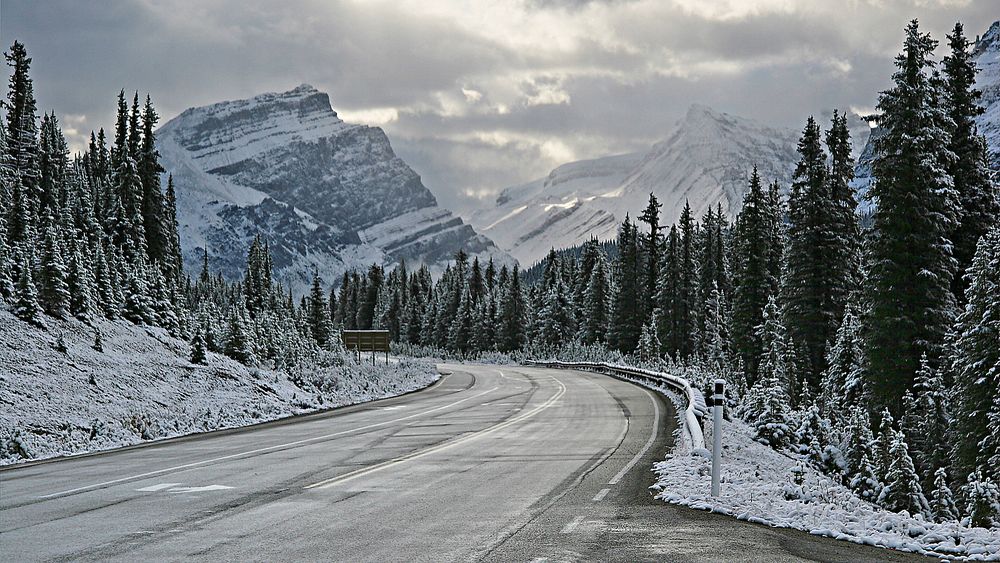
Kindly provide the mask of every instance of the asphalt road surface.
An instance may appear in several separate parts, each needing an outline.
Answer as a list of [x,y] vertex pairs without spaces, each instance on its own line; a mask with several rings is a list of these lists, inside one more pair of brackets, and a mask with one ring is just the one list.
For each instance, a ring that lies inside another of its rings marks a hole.
[[218,561],[438,561],[461,560],[512,561],[550,560],[693,561],[895,561],[916,557],[758,525],[656,501],[647,490],[653,479],[650,466],[668,450],[676,418],[669,402],[639,387],[601,375],[539,368],[445,365],[443,380],[426,390],[406,396],[244,429],[178,439],[129,449],[0,471],[0,560],[14,562],[88,560],[145,561],[195,559]]

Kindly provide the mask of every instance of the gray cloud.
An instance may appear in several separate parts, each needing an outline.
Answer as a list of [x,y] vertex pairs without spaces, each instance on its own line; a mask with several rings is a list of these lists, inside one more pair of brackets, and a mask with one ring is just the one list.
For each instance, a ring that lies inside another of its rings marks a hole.
[[465,209],[505,186],[535,178],[569,158],[584,158],[640,149],[662,138],[693,101],[774,124],[799,128],[805,117],[833,108],[870,107],[887,82],[905,23],[914,16],[939,39],[959,19],[973,36],[999,16],[993,0],[854,0],[825,3],[803,0],[795,5],[769,0],[702,2],[694,0],[500,0],[472,9],[465,3],[445,0],[352,2],[239,0],[191,1],[4,0],[0,5],[0,33],[4,44],[22,39],[34,60],[33,71],[40,110],[56,110],[75,144],[94,128],[112,125],[115,93],[121,88],[151,93],[165,120],[192,106],[290,88],[304,81],[330,93],[335,108],[347,119],[356,118],[384,126],[400,155],[412,165],[444,204]]

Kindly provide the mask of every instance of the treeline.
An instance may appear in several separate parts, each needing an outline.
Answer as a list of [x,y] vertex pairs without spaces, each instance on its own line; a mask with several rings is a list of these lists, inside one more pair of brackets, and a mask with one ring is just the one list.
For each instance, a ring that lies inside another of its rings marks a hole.
[[103,129],[92,134],[87,150],[72,157],[54,112],[38,118],[29,59],[24,45],[15,41],[5,56],[11,73],[0,126],[0,301],[23,321],[45,327],[50,319],[75,318],[95,325],[95,349],[103,349],[97,319],[123,319],[141,325],[163,327],[172,335],[192,341],[192,362],[205,363],[209,351],[225,354],[243,363],[291,370],[307,360],[321,359],[323,350],[339,351],[333,332],[308,322],[327,310],[326,298],[310,296],[296,303],[289,292],[273,281],[271,258],[266,244],[258,238],[249,249],[245,279],[234,284],[208,272],[207,263],[195,280],[183,273],[177,221],[175,189],[170,175],[163,190],[155,133],[158,116],[148,95],[142,103],[136,92],[130,106],[123,90],[119,93],[116,125],[110,145]]
[[551,252],[530,284],[523,287],[517,273],[459,256],[436,284],[425,270],[409,273],[403,266],[387,274],[376,265],[365,275],[349,272],[337,293],[331,321],[348,328],[387,328],[395,341],[470,355],[480,352],[526,350],[537,356],[580,345],[603,346],[643,362],[667,362],[699,367],[728,379],[742,416],[757,429],[759,440],[805,454],[820,468],[839,477],[862,497],[888,508],[987,527],[1000,520],[1000,240],[998,189],[990,180],[985,139],[977,133],[974,118],[982,112],[974,86],[975,68],[961,24],[948,36],[950,51],[938,65],[933,58],[936,41],[910,23],[890,89],[881,93],[874,119],[879,128],[870,197],[874,212],[861,218],[851,183],[854,172],[846,115],[836,112],[826,132],[810,117],[798,145],[799,160],[787,197],[752,171],[742,210],[731,225],[719,208],[697,219],[686,205],[676,225],[661,225],[655,196],[634,221],[627,217],[620,228],[615,259],[609,260],[601,244],[591,240],[579,252]]

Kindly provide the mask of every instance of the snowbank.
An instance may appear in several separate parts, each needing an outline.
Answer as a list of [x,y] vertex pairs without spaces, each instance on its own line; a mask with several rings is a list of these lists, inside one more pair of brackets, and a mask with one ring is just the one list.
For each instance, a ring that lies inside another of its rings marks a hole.
[[[666,460],[655,465],[657,497],[669,502],[729,515],[740,519],[772,526],[800,529],[810,533],[864,544],[941,557],[972,560],[1000,561],[1000,529],[964,528],[956,523],[940,524],[926,521],[920,517],[886,511],[861,500],[850,490],[806,465],[803,485],[795,488],[789,478],[800,457],[776,451],[753,440],[753,429],[737,419],[725,424],[721,495],[718,499],[710,497],[711,461],[704,451],[694,456],[680,444]],[[706,441],[710,442],[712,423],[707,420]]]
[[[352,364],[305,370],[292,376],[272,370],[249,368],[220,355],[209,354],[207,366],[188,363],[189,345],[159,329],[138,327],[123,321],[95,323],[102,335],[103,351],[94,350],[95,329],[77,321],[57,321],[46,317],[47,330],[36,329],[0,309],[0,465],[113,448],[146,441],[251,424],[309,412],[388,397],[423,388],[440,378],[432,362],[404,359],[388,367]],[[65,344],[65,352],[58,351],[60,333]]]

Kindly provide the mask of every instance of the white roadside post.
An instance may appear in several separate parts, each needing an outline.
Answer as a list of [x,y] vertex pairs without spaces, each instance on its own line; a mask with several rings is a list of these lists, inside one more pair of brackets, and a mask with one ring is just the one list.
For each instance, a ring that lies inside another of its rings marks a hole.
[[720,484],[722,437],[723,409],[725,380],[717,379],[715,382],[713,401],[713,446],[712,469],[712,483],[711,496],[718,497],[720,493]]

